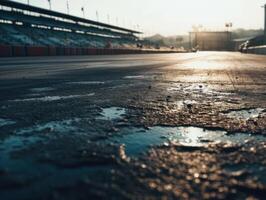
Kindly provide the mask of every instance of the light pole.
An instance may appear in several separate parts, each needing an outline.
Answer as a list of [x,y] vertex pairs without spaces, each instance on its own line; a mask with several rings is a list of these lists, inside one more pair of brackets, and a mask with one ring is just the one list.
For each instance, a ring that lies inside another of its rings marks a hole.
[[83,18],[85,18],[85,11],[83,6],[81,9],[81,10],[83,14]]
[[264,43],[266,46],[266,3],[264,6]]
[[69,1],[67,0],[66,5],[67,3],[67,13],[69,16],[70,11],[69,13]]
[[49,6],[50,11],[52,9],[51,6],[51,0],[48,0]]
[[82,5],[81,10],[83,14],[83,18],[85,18],[85,8],[86,4],[85,6],[85,0],[83,0],[83,1]]
[[99,14],[97,10],[96,12],[96,19],[98,23],[99,21]]

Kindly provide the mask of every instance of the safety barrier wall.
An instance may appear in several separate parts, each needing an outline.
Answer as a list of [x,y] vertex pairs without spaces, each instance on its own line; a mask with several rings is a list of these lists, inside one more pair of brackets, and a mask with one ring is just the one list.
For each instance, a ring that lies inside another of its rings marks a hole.
[[12,47],[11,46],[1,45],[0,46],[0,57],[8,57],[12,56]]
[[63,54],[64,55],[71,55],[71,49],[69,48],[65,48],[62,50]]
[[56,56],[57,55],[57,51],[56,47],[49,47],[49,54],[48,52],[49,56]]
[[26,48],[23,46],[12,46],[12,55],[17,57],[20,56],[26,56]]
[[85,48],[80,48],[60,47],[56,47],[48,46],[50,47],[34,46],[18,46],[0,45],[0,57],[5,57],[32,56],[56,56],[89,55],[107,55],[128,54],[138,54],[159,53],[175,53],[178,51],[170,50],[155,50],[127,49],[107,49]]
[[26,55],[29,56],[48,56],[49,54],[49,48],[47,47],[26,47]]
[[97,50],[95,49],[90,48],[88,49],[87,50],[87,55],[97,55]]
[[247,53],[256,54],[262,55],[266,55],[266,46],[259,46],[255,47],[251,47],[247,49]]

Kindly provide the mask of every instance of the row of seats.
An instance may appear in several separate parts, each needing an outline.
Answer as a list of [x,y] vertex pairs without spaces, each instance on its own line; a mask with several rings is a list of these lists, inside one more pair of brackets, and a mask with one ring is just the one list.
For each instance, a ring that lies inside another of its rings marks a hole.
[[93,35],[83,34],[72,32],[68,32],[53,30],[37,28],[21,26],[17,25],[5,24],[0,24],[0,44],[9,45],[14,45],[45,46],[57,46],[61,47],[66,46],[72,47],[89,48],[132,48],[136,47],[137,41],[132,38],[115,38],[105,37]]

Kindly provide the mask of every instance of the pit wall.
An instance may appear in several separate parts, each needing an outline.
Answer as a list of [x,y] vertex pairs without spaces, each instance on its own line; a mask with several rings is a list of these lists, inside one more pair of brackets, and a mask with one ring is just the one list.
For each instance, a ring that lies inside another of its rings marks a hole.
[[266,55],[266,46],[255,46],[257,47],[252,47],[248,48],[247,53],[257,54],[262,55]]
[[18,46],[0,45],[0,57],[12,57],[33,56],[56,56],[89,55],[107,55],[128,54],[138,54],[159,53],[177,53],[177,51],[171,50],[155,50],[151,49],[147,50],[137,49],[111,49],[81,48],[59,47],[55,47],[27,46]]

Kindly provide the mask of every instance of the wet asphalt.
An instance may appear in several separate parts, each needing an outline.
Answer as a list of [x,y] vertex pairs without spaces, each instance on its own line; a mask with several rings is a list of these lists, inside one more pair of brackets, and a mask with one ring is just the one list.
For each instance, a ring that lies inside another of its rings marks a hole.
[[197,53],[132,55],[59,57],[1,58],[0,64],[0,199],[149,199],[263,199],[266,195],[266,91],[266,57],[232,52],[201,52]]

